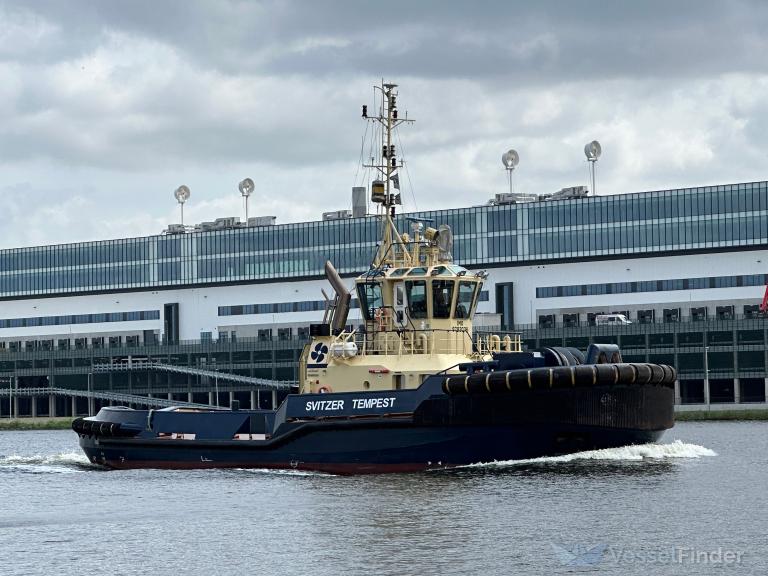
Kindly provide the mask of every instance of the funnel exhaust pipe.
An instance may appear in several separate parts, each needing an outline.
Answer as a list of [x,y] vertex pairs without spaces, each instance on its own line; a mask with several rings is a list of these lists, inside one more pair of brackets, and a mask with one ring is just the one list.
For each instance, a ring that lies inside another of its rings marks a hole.
[[331,326],[334,333],[339,333],[344,330],[348,316],[351,298],[350,292],[346,288],[333,264],[329,261],[325,262],[325,272],[328,280],[336,294],[336,305],[333,316],[331,320]]

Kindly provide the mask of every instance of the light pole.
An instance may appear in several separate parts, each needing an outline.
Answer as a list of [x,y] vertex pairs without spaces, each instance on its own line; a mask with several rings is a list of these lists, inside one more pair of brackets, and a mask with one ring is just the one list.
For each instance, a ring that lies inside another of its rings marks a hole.
[[513,173],[515,169],[519,162],[519,155],[517,151],[513,149],[510,149],[502,155],[502,162],[508,174],[509,188],[509,194],[513,193]]
[[219,394],[218,379],[218,375],[216,371],[215,378],[215,384],[216,402],[216,406],[218,407],[220,406],[219,401]]
[[247,226],[249,217],[248,210],[248,200],[250,196],[254,190],[255,186],[253,180],[249,178],[246,178],[240,182],[238,186],[240,192],[244,199],[245,209],[245,223]]
[[704,368],[705,372],[704,389],[705,403],[709,411],[710,405],[710,400],[709,377],[708,352],[709,347],[705,345],[704,350]]
[[181,221],[182,227],[184,224],[184,218],[183,211],[184,203],[190,198],[191,192],[189,188],[185,185],[180,185],[174,192],[174,196],[179,204],[181,212]]
[[590,169],[592,185],[592,194],[596,196],[595,173],[595,164],[601,154],[601,144],[595,140],[586,144],[584,150],[585,154],[590,165]]

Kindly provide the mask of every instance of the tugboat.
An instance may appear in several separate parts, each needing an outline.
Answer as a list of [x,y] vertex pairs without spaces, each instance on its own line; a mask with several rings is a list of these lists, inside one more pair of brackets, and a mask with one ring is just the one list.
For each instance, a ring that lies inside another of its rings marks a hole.
[[76,419],[72,425],[89,460],[109,468],[274,468],[308,470],[342,474],[415,471],[544,456],[652,442],[673,426],[675,368],[664,365],[624,362],[616,344],[593,344],[584,352],[574,348],[552,347],[523,352],[519,335],[474,335],[472,322],[486,272],[468,270],[451,260],[452,236],[449,226],[429,227],[425,221],[412,221],[410,232],[402,232],[395,226],[395,210],[399,200],[392,187],[402,162],[397,159],[391,137],[396,126],[413,120],[398,116],[396,84],[380,84],[381,104],[375,117],[363,106],[363,117],[381,126],[381,155],[370,166],[379,176],[371,185],[371,199],[378,207],[382,236],[369,270],[355,280],[355,293],[363,319],[357,330],[347,325],[352,295],[330,261],[324,269],[336,296],[329,300],[322,323],[310,325],[310,341],[301,355],[298,389],[273,410],[253,410],[177,407],[151,411],[105,406],[96,416]]

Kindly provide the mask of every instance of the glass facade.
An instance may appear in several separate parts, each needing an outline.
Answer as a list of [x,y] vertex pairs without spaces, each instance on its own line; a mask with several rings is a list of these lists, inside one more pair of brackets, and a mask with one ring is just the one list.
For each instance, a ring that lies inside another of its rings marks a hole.
[[768,274],[756,274],[752,275],[707,277],[657,280],[633,282],[610,283],[540,287],[536,288],[536,298],[545,298],[581,296],[591,295],[618,294],[645,292],[686,290],[717,288],[726,288],[746,286],[763,286],[768,284]]
[[[263,314],[273,314],[291,312],[296,312],[317,311],[324,310],[325,304],[325,300],[311,300],[305,301],[235,305],[218,307],[218,316],[233,316]],[[479,301],[489,301],[489,292],[485,290],[480,292]],[[355,309],[359,307],[359,302],[357,298],[351,298],[350,308]]]
[[0,329],[45,326],[99,323],[136,321],[147,320],[160,320],[160,310],[148,310],[144,311],[116,312],[83,314],[20,318],[0,319]]
[[[676,252],[717,248],[734,248],[768,244],[768,182],[749,183],[499,206],[492,205],[408,214],[450,225],[454,234],[454,258],[463,265],[471,266],[654,253]],[[0,297],[12,298],[30,296],[296,278],[322,277],[325,259],[331,259],[340,273],[360,273],[368,268],[380,234],[378,219],[367,218],[290,224],[63,245],[0,250]],[[410,229],[404,215],[399,215],[398,226],[402,231]]]

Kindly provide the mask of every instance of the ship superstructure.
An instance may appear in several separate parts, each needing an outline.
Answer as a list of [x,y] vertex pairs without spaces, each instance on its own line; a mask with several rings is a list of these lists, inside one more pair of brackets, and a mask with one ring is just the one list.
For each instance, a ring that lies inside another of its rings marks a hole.
[[311,326],[312,341],[305,350],[301,360],[301,392],[320,392],[417,388],[429,375],[457,367],[460,363],[488,360],[491,352],[520,352],[520,340],[518,335],[487,335],[482,338],[473,339],[472,320],[486,273],[469,271],[453,262],[451,253],[453,237],[450,227],[445,224],[435,228],[412,218],[410,232],[400,232],[395,225],[395,211],[400,202],[398,171],[403,165],[393,144],[393,131],[400,125],[414,120],[398,114],[396,84],[384,83],[377,88],[381,94],[381,105],[376,116],[369,115],[367,106],[363,106],[363,117],[381,127],[380,154],[366,167],[375,169],[379,176],[371,184],[371,201],[376,206],[381,224],[381,241],[368,271],[356,279],[354,288],[363,318],[360,330],[348,330],[347,323],[351,296],[331,262],[325,262],[326,274],[335,291],[335,297],[329,303],[323,323]]

